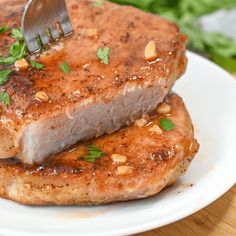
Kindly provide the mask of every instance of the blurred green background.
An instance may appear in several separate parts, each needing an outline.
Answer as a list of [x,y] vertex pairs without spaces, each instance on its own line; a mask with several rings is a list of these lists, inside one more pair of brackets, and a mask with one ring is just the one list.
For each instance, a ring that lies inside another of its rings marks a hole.
[[[145,11],[161,15],[177,23],[180,27],[183,33],[187,34],[189,39],[188,44],[188,48],[193,51],[200,53],[212,60],[227,70],[231,72],[236,72],[236,44],[233,39],[221,33],[213,32],[209,32],[203,31],[199,22],[200,17],[219,10],[222,9],[230,9],[236,7],[236,0],[110,0],[113,2],[120,3],[118,4],[132,5]],[[232,27],[236,27],[236,20],[235,23]]]

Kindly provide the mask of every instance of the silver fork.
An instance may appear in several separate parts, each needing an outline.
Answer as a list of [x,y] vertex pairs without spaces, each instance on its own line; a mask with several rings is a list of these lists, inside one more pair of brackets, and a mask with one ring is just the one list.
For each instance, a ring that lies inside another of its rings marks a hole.
[[[53,40],[58,40],[61,35],[66,36],[70,35],[73,31],[68,14],[66,6],[65,0],[30,0],[26,5],[24,11],[22,19],[22,32],[24,36],[25,41],[30,52],[38,52],[42,47],[41,43],[44,45],[49,44]],[[60,28],[61,30],[57,29]]]

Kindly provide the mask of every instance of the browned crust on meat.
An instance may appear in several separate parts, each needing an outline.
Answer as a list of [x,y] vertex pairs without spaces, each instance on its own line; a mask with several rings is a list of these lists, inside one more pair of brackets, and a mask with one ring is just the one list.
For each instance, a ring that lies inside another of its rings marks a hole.
[[[60,51],[50,50],[43,53],[36,59],[45,65],[45,69],[41,71],[35,69],[31,69],[26,71],[14,72],[6,85],[1,87],[1,90],[6,90],[10,93],[12,102],[10,108],[3,107],[2,115],[8,115],[8,119],[11,118],[23,122],[36,120],[45,114],[45,107],[47,107],[48,113],[55,111],[59,111],[65,106],[83,101],[87,98],[91,98],[97,97],[105,91],[110,91],[104,99],[108,101],[116,94],[118,89],[123,87],[128,83],[150,84],[153,80],[172,77],[176,79],[182,75],[186,67],[186,58],[185,54],[186,42],[186,37],[180,31],[177,25],[159,16],[145,13],[135,8],[126,6],[121,6],[108,2],[105,3],[103,7],[93,7],[90,0],[68,0],[67,4],[74,31],[72,36],[60,41],[64,45]],[[0,19],[12,27],[20,27],[20,20],[25,0],[14,1],[0,0],[0,9],[6,9],[0,12]],[[146,45],[150,40],[155,41],[157,47],[158,61],[150,64],[144,57],[144,49]],[[101,63],[98,59],[96,54],[99,47],[104,47],[107,46],[110,48],[110,61],[108,66]],[[0,35],[0,43],[1,53],[7,54],[9,47],[13,42],[9,31]],[[50,98],[50,103],[41,103],[35,99],[35,93],[42,90],[45,91]],[[61,70],[59,65],[66,60],[70,65],[71,72],[66,77]],[[96,28],[98,32],[98,38],[91,38],[87,36],[86,30],[90,28]]]
[[[107,2],[101,7],[93,7],[90,0],[67,0],[69,13],[74,30],[73,36],[61,40],[58,44],[63,44],[63,48],[59,52],[52,49],[40,55],[37,60],[45,65],[45,69],[41,71],[34,69],[12,73],[11,78],[0,90],[9,92],[11,99],[11,106],[1,108],[1,121],[3,129],[8,129],[9,140],[13,140],[10,146],[15,147],[7,152],[0,152],[0,157],[5,158],[13,155],[20,155],[24,148],[20,141],[24,127],[40,119],[42,120],[66,110],[69,105],[74,109],[75,104],[83,104],[88,98],[95,103],[99,98],[108,102],[128,85],[137,84],[144,86],[151,86],[154,80],[162,81],[160,85],[162,90],[169,90],[173,85],[176,79],[182,75],[186,67],[186,58],[185,54],[186,38],[175,24],[155,15],[144,13],[132,7],[120,6]],[[0,19],[12,27],[19,27],[21,15],[25,0],[0,0],[0,9],[4,9],[0,14]],[[149,40],[154,40],[157,46],[158,60],[154,63],[147,62],[144,57],[144,49]],[[96,56],[97,48],[106,46],[110,47],[110,61],[108,66],[101,63]],[[6,55],[13,41],[9,32],[0,35],[0,44],[1,52]],[[42,90],[49,96],[50,102],[42,103],[35,99],[35,94]],[[60,64],[67,60],[71,66],[71,71],[66,77],[60,69]],[[99,37],[91,38],[86,33],[87,28],[97,28]]]
[[[181,98],[172,93],[165,101],[171,105],[172,110],[168,118],[172,120],[176,126],[174,130],[170,131],[164,131],[162,135],[158,135],[149,131],[150,126],[140,128],[133,126],[122,130],[111,135],[106,135],[90,141],[103,150],[105,156],[93,163],[89,163],[80,158],[86,153],[86,143],[79,144],[70,152],[65,152],[58,155],[50,162],[43,166],[33,167],[24,167],[15,160],[0,160],[0,196],[15,201],[25,204],[34,205],[85,205],[102,204],[117,201],[122,201],[143,198],[154,195],[161,191],[166,186],[174,183],[178,177],[184,173],[198,150],[198,144],[194,137],[193,127],[188,113]],[[112,161],[111,155],[115,153],[127,156],[127,162],[123,164],[116,164]],[[117,175],[117,167],[121,165],[130,166],[133,172],[126,175]],[[152,119],[153,124],[158,124],[161,116],[157,116]]]

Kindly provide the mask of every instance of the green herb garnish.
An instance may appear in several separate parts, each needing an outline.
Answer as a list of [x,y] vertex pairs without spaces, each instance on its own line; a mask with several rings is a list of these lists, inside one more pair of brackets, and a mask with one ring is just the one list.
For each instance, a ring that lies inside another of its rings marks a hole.
[[6,92],[0,92],[0,102],[3,103],[3,104],[8,106],[9,104],[10,106],[10,97],[8,93]]
[[14,28],[13,30],[12,28],[11,37],[17,40],[23,40],[23,34],[21,30],[16,28]]
[[162,128],[167,131],[170,131],[174,129],[175,127],[175,125],[172,121],[172,120],[165,118],[161,118],[160,120],[160,124],[161,128]]
[[109,55],[110,49],[107,47],[105,47],[102,51],[102,48],[99,48],[97,52],[97,55],[100,60],[105,64],[107,65],[109,62]]
[[60,69],[62,70],[64,74],[68,74],[70,71],[70,67],[68,62],[66,61],[64,62],[60,65]]
[[87,147],[88,153],[82,158],[85,160],[91,163],[95,162],[97,160],[103,156],[104,154],[99,148],[92,144],[91,144],[87,145]]
[[0,64],[5,65],[12,64],[16,61],[14,57],[9,55],[10,56],[5,57],[1,57],[0,60]]
[[9,28],[6,24],[0,27],[0,34],[4,33],[4,32],[8,31]]
[[100,7],[104,5],[104,0],[95,0],[94,2],[93,0],[92,6],[96,7]]
[[12,56],[17,60],[22,59],[25,55],[26,57],[27,52],[26,51],[26,47],[25,43],[23,43],[19,41],[16,42],[12,45],[10,49],[9,54]]
[[9,79],[9,76],[12,72],[12,70],[2,70],[4,71],[0,71],[0,86],[4,85]]
[[[0,57],[0,64],[6,65],[10,65],[14,63],[14,62],[23,58],[27,55],[27,49],[26,45],[24,41],[23,35],[20,29],[12,29],[11,37],[15,39],[16,40],[10,47],[8,55],[5,57]],[[4,85],[9,79],[9,76],[12,72],[12,70],[2,70],[4,71],[0,71],[0,86]],[[10,105],[10,97],[8,93],[6,92],[1,92],[0,95],[0,102],[6,105]],[[0,28],[0,32],[5,32],[9,28],[6,26]]]
[[33,60],[30,60],[30,63],[32,67],[40,70],[44,68],[44,65]]
[[27,48],[23,38],[23,35],[19,29],[13,29],[12,32],[12,37],[17,41],[13,43],[10,48],[9,53],[6,57],[4,57],[0,58],[0,64],[6,65],[10,65],[14,63],[14,62],[23,58],[27,55]]

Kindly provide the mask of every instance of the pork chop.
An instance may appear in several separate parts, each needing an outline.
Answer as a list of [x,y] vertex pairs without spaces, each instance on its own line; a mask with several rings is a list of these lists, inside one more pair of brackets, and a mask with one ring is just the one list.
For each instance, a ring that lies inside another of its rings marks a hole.
[[[150,114],[161,103],[172,87],[175,82],[185,71],[186,63],[185,51],[186,37],[182,35],[176,25],[158,16],[142,12],[132,7],[120,6],[107,2],[102,6],[96,8],[90,0],[68,0],[67,4],[74,31],[73,35],[56,43],[47,51],[33,58],[44,65],[44,70],[39,70],[31,68],[25,71],[13,72],[10,79],[0,90],[8,92],[11,100],[10,107],[2,106],[0,123],[0,149],[0,158],[7,158],[15,156],[25,163],[31,164],[42,162],[48,157],[65,149],[82,140],[88,140],[106,133],[111,133],[124,126],[132,124],[136,119],[144,114]],[[17,1],[0,0],[0,9],[4,9],[0,14],[1,21],[12,27],[20,26],[20,17],[25,1],[21,0]],[[13,41],[8,32],[0,35],[0,48],[5,55]],[[144,51],[149,42],[155,42],[157,57],[154,61],[146,60]],[[106,47],[110,49],[108,65],[101,63],[97,56],[98,49]],[[65,61],[69,64],[70,70],[68,74],[64,74],[60,67]],[[49,98],[46,102],[37,98],[36,93],[42,92]]]
[[198,144],[194,137],[193,127],[188,113],[181,98],[174,94],[166,98],[165,102],[171,106],[171,111],[167,117],[175,124],[175,128],[170,131],[162,130],[162,134],[153,128],[159,126],[161,118],[166,118],[166,115],[158,115],[152,118],[147,125],[143,127],[133,126],[126,128],[109,135],[105,135],[89,142],[104,152],[104,156],[92,163],[88,162],[82,158],[87,152],[87,143],[81,143],[77,145],[69,151],[64,152],[56,156],[43,166],[25,167],[15,159],[0,160],[0,196],[15,201],[25,204],[36,205],[86,205],[101,204],[118,201],[122,201],[143,198],[157,194],[165,187],[175,182],[177,178],[185,173],[191,161],[198,150]]

